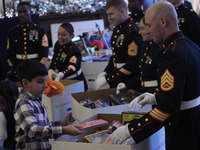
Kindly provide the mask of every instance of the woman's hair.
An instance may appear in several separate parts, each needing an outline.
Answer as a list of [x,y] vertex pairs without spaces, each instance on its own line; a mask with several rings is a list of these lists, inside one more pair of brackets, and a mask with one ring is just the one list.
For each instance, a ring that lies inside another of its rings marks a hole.
[[145,25],[145,18],[144,16],[141,20],[144,25]]
[[60,25],[62,27],[68,31],[71,36],[74,32],[74,29],[72,25],[69,23],[64,23]]
[[15,106],[15,103],[19,95],[19,93],[17,85],[16,86],[15,82],[8,80],[7,81],[5,80],[1,81],[0,82],[0,91],[1,101],[4,101],[1,99],[4,99],[5,106],[8,110],[12,110],[12,112]]

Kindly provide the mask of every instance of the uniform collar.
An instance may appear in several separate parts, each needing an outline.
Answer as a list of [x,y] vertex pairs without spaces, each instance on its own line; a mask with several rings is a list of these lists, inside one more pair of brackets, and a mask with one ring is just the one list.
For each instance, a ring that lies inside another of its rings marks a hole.
[[182,9],[186,7],[183,5],[183,3],[180,5],[175,7],[176,10]]
[[161,44],[164,49],[168,47],[168,45],[172,44],[174,41],[175,40],[179,38],[184,37],[183,33],[180,31],[174,33],[169,37]]
[[121,24],[120,23],[117,27],[121,28],[120,29],[125,27],[126,26],[131,23],[131,18],[129,17],[126,21]]
[[132,12],[132,15],[130,16],[137,16],[139,14],[144,14],[143,10],[141,9],[135,12]]
[[18,26],[23,28],[27,28],[33,25],[33,24],[36,25],[32,22],[31,22],[27,24],[19,24]]
[[155,44],[153,41],[153,40],[146,42],[147,44],[147,46],[151,46]]
[[68,47],[72,45],[72,41],[67,44],[63,45],[60,46],[63,48],[64,48]]

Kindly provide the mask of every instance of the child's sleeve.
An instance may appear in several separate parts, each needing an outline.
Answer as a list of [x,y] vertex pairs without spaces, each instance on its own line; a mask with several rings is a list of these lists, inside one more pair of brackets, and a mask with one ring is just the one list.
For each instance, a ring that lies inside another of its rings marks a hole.
[[40,102],[33,102],[33,103],[26,101],[22,101],[18,103],[15,115],[14,115],[16,122],[18,126],[16,129],[16,130],[20,130],[21,129],[25,132],[26,132],[29,138],[43,139],[44,138],[52,138],[60,136],[62,133],[62,127],[60,126],[54,126],[50,125],[45,107],[41,104],[38,103]]

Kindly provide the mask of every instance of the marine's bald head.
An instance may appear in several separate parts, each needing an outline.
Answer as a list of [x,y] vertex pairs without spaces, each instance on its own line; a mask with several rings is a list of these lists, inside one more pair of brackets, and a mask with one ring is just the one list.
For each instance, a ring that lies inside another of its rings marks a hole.
[[[153,5],[147,10],[146,15],[146,16],[148,15],[152,15],[154,17],[152,18],[159,19],[160,17],[161,16],[165,16],[170,22],[176,24],[176,26],[178,22],[177,21],[177,15],[176,11],[174,7],[171,3],[163,1],[159,1],[161,2],[158,2]],[[149,13],[150,11],[150,14]]]
[[[177,15],[176,11],[174,7],[171,3],[165,1],[161,1],[152,5],[147,11],[145,15],[145,20],[147,27],[149,27],[150,32],[154,35],[157,33],[155,32],[161,32],[159,33],[163,36],[158,38],[155,42],[161,42],[158,40],[162,40],[161,41],[165,39],[168,34],[167,32],[171,32],[170,33],[174,32],[178,30],[178,24]],[[157,30],[150,30],[154,28],[157,28]],[[163,37],[164,39],[162,39]]]

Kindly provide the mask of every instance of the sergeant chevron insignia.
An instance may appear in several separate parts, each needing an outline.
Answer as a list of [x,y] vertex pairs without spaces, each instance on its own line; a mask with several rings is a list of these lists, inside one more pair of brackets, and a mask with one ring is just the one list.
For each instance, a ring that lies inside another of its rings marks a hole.
[[161,75],[161,80],[160,85],[161,83],[161,89],[164,91],[168,91],[173,89],[174,87],[174,82],[175,78],[174,77],[167,68],[166,70],[162,76]]
[[137,56],[138,52],[138,45],[134,42],[136,41],[131,41],[133,42],[129,44],[128,47],[128,55],[133,56]]

